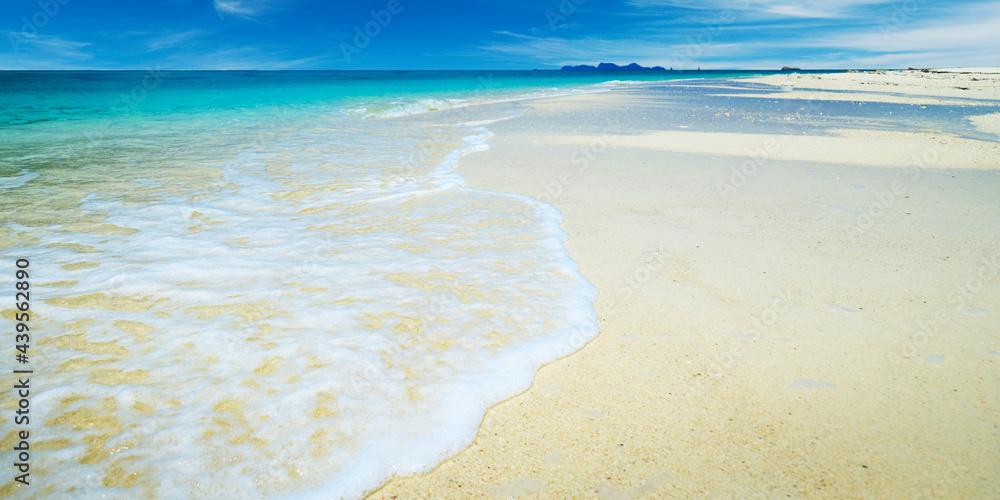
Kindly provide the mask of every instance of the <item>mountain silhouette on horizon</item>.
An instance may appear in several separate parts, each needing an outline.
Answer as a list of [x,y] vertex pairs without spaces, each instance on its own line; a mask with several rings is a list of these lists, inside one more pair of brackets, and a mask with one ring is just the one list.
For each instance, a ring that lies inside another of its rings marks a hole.
[[596,66],[589,65],[563,66],[560,70],[567,71],[652,71],[667,71],[666,69],[660,66],[648,67],[644,67],[636,63],[631,63],[626,66],[622,66],[612,63],[605,63],[601,62]]

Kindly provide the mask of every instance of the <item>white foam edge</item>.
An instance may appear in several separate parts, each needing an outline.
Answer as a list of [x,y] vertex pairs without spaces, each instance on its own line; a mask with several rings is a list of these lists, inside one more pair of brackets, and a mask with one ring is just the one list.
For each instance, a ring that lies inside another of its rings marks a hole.
[[[350,467],[341,471],[335,476],[310,489],[295,492],[279,498],[296,499],[347,499],[357,492],[363,497],[380,488],[392,478],[428,472],[473,443],[486,412],[494,405],[522,393],[531,387],[538,370],[543,366],[580,350],[599,334],[599,325],[594,305],[599,290],[583,276],[576,261],[569,256],[564,244],[569,235],[561,227],[564,217],[553,205],[519,194],[499,192],[465,186],[463,177],[461,184],[449,183],[434,189],[389,195],[371,201],[398,199],[402,197],[426,195],[440,190],[457,188],[520,200],[543,213],[539,223],[544,224],[543,231],[552,236],[542,240],[551,251],[566,255],[561,271],[577,282],[578,289],[564,300],[572,304],[569,313],[582,319],[575,327],[556,330],[544,338],[506,350],[493,363],[494,367],[461,384],[453,393],[465,396],[449,400],[447,408],[440,412],[443,422],[436,428],[449,430],[444,433],[407,439],[402,444],[397,441],[361,445],[360,449],[376,449],[384,451],[354,461]],[[462,137],[469,145],[450,152],[439,166],[450,172],[463,154],[490,149],[486,140],[494,134],[483,126],[471,126],[477,133]]]
[[418,474],[432,470],[443,461],[465,449],[474,442],[483,418],[492,406],[530,389],[537,372],[542,366],[579,350],[597,335],[598,322],[590,302],[578,312],[589,309],[587,321],[576,328],[556,331],[545,340],[532,342],[504,352],[493,364],[504,369],[481,374],[461,383],[453,392],[464,396],[449,401],[448,407],[440,411],[439,428],[448,432],[411,438],[401,443],[397,441],[362,445],[363,449],[379,449],[378,453],[361,458],[315,489],[297,492],[282,498],[315,499],[349,499],[356,492],[363,492],[361,496],[367,495],[381,487],[394,477]]
[[[555,88],[550,92],[539,91],[506,97],[481,100],[467,99],[456,100],[452,105],[445,108],[427,109],[405,113],[392,113],[388,114],[376,113],[365,113],[364,118],[383,119],[413,115],[488,104],[495,104],[578,95],[606,92],[623,86],[638,85],[662,82],[660,81],[614,80],[584,85],[577,87],[572,87],[568,90],[562,90]],[[421,101],[438,101],[432,97]],[[677,80],[661,80],[664,81],[680,81],[689,79],[679,79]],[[417,103],[406,103],[405,106],[412,106]],[[705,78],[692,78],[692,80]]]

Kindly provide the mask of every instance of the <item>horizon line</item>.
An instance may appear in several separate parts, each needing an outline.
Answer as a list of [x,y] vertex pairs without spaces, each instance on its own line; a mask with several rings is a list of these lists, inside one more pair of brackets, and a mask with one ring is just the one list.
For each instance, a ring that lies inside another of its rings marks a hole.
[[640,70],[573,70],[532,68],[524,69],[491,69],[487,68],[471,69],[192,69],[160,69],[156,68],[128,69],[12,69],[0,68],[0,72],[25,71],[44,72],[113,72],[136,71],[186,72],[202,72],[217,71],[240,72],[330,72],[337,71],[341,72],[388,71],[492,71],[501,72],[534,71],[563,72],[578,74],[623,72],[636,73],[702,72],[707,71],[758,71],[794,73],[800,71],[886,71],[919,70],[926,69],[933,70],[939,68],[914,68],[798,68],[790,70],[759,68],[710,68],[653,70],[648,68]]

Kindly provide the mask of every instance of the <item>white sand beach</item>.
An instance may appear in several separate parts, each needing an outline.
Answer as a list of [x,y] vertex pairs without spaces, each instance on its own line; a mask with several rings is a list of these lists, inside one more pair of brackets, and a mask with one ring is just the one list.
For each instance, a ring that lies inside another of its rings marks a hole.
[[[691,111],[691,121],[671,124],[656,114],[688,105],[672,95],[633,89],[525,102],[534,109],[515,119],[490,124],[489,150],[462,156],[457,169],[472,187],[523,194],[550,202],[564,214],[569,254],[601,293],[596,304],[602,331],[585,349],[540,369],[532,389],[489,410],[474,444],[427,474],[395,479],[369,497],[375,499],[450,498],[995,498],[1000,496],[1000,147],[1000,71],[952,70],[777,76],[741,80],[733,87],[704,89],[727,109]],[[786,126],[765,116],[767,108],[793,99],[815,104]],[[857,109],[858,119],[837,118],[851,102],[897,108]],[[777,88],[786,81],[794,82],[790,93]]]
[[997,105],[1000,101],[1000,70],[987,68],[972,68],[968,69],[951,69],[861,72],[812,75],[808,74],[772,75],[749,79],[745,81],[778,86],[784,83],[791,83],[796,90],[792,93],[781,92],[768,96],[776,98],[817,99],[822,100],[856,100],[874,102],[891,102],[923,104]]

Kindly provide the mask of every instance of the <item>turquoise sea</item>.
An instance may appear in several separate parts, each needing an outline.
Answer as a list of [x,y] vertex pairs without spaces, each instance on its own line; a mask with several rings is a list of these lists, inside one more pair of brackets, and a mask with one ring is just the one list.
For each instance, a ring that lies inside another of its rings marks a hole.
[[[31,368],[31,492],[44,498],[227,498],[276,497],[359,498],[395,475],[426,471],[471,443],[487,408],[528,388],[538,367],[576,351],[596,335],[595,292],[566,253],[560,215],[553,207],[525,197],[468,188],[451,169],[463,154],[488,147],[489,123],[523,113],[532,98],[602,91],[664,79],[733,77],[767,72],[684,72],[646,73],[529,71],[151,72],[0,72],[0,287],[9,298],[0,307],[5,323],[12,326],[16,259],[30,260],[31,308],[29,362],[17,368]],[[0,429],[2,462],[14,464],[16,397],[4,391]],[[11,474],[5,473],[0,496],[18,493]],[[17,378],[5,368],[0,383],[10,388]],[[4,327],[8,347],[14,344],[14,329]]]

